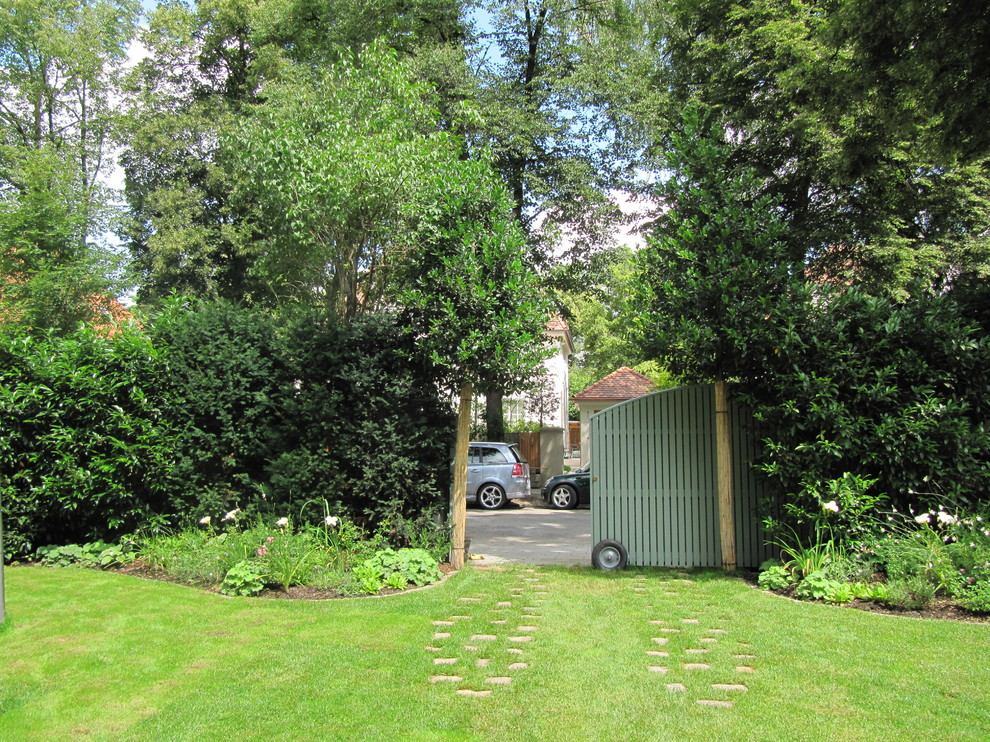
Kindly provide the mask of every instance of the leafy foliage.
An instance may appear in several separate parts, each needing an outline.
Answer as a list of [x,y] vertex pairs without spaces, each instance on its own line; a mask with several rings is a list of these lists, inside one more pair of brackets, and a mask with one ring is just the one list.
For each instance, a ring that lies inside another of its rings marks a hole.
[[28,553],[45,544],[77,542],[134,530],[154,514],[172,512],[171,435],[156,388],[166,370],[162,354],[139,329],[126,328],[111,341],[83,327],[62,339],[52,334],[32,336],[13,329],[0,334],[0,497],[4,505],[5,549],[8,554]]
[[172,455],[172,472],[181,489],[175,493],[175,499],[193,518],[225,512],[253,500],[267,480],[267,466],[278,454],[281,409],[292,393],[272,315],[257,310],[241,309],[231,304],[177,301],[169,303],[148,329],[154,342],[160,348],[168,370],[157,381],[157,391],[168,404],[164,413],[176,433]]
[[789,335],[763,366],[766,373],[739,391],[761,420],[767,441],[764,470],[781,490],[809,513],[821,513],[821,504],[837,496],[827,482],[849,483],[850,472],[865,479],[855,488],[865,496],[886,495],[893,506],[905,511],[909,505],[938,504],[942,498],[965,503],[985,493],[990,479],[990,439],[986,425],[989,343],[961,314],[950,296],[935,296],[916,290],[906,303],[868,296],[856,288],[821,301],[817,309],[810,309],[807,323]]
[[226,595],[253,596],[261,592],[264,588],[265,584],[263,567],[257,561],[242,560],[228,570],[221,586],[221,592]]

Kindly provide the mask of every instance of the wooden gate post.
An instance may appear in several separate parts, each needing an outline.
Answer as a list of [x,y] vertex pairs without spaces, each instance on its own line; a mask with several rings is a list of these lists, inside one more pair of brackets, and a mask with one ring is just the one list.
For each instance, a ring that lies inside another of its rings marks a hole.
[[473,384],[465,383],[461,386],[458,415],[458,427],[455,448],[453,486],[451,496],[451,518],[452,524],[450,562],[452,569],[459,570],[464,566],[466,555],[466,504],[467,472],[470,432],[471,410],[473,395]]
[[715,384],[716,442],[720,537],[723,569],[727,571],[735,571],[737,566],[735,536],[734,506],[728,400],[726,384],[725,380],[717,380]]

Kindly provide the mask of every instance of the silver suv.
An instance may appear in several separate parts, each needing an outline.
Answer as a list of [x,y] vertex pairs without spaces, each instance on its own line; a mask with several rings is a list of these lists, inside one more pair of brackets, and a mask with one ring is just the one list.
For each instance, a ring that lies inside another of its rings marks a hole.
[[483,509],[493,510],[503,507],[508,500],[530,495],[530,477],[529,466],[516,445],[500,442],[470,442],[469,449],[467,480],[467,503],[475,502]]

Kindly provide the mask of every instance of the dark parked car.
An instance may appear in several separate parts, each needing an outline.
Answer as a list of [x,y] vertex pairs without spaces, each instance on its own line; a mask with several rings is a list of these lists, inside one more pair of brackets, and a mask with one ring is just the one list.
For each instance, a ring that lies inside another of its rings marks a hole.
[[590,471],[586,469],[579,469],[574,471],[552,477],[546,482],[542,490],[542,496],[549,506],[556,509],[571,509],[576,507],[580,504],[590,504]]

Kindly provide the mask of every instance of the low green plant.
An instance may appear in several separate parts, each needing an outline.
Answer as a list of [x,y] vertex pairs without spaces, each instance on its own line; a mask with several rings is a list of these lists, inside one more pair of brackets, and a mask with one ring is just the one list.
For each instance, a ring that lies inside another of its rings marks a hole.
[[229,569],[221,586],[221,592],[226,595],[247,596],[255,596],[265,588],[265,574],[263,566],[255,561],[247,560],[242,560]]
[[760,588],[767,590],[780,590],[790,585],[794,584],[792,573],[782,565],[778,564],[774,564],[769,566],[761,572],[758,578],[758,584]]
[[889,596],[889,592],[887,586],[882,583],[869,583],[862,581],[858,581],[850,584],[850,588],[852,592],[852,597],[858,600],[881,602],[886,602]]
[[358,581],[358,588],[362,593],[374,594],[380,592],[384,585],[384,573],[380,568],[368,563],[371,560],[367,560],[363,563],[355,566],[352,571]]
[[399,572],[392,572],[385,577],[384,584],[385,588],[400,590],[407,588],[408,583],[405,577]]
[[386,576],[392,573],[398,573],[407,581],[419,586],[427,585],[440,579],[441,575],[437,561],[426,550],[413,548],[394,550],[389,547],[378,551],[364,563],[378,569]]
[[89,568],[109,568],[133,562],[136,557],[129,541],[116,544],[103,541],[94,541],[82,545],[74,544],[39,547],[36,553],[40,561],[47,566],[59,568],[74,566]]
[[936,596],[936,586],[929,580],[922,575],[917,574],[901,579],[893,580],[887,583],[888,594],[885,603],[898,608],[910,610],[919,610],[927,608],[934,600]]
[[804,577],[798,585],[795,591],[795,596],[802,599],[823,600],[837,591],[843,583],[831,579],[821,570],[811,572],[811,573]]
[[305,583],[316,564],[314,558],[318,550],[304,535],[293,533],[291,524],[287,518],[281,518],[276,524],[276,531],[261,542],[256,552],[272,581],[285,590],[293,585]]
[[986,581],[982,581],[965,590],[962,595],[959,602],[965,608],[972,611],[982,613],[990,613],[990,582]]
[[824,597],[825,602],[833,604],[845,604],[853,601],[856,597],[854,593],[853,587],[850,583],[840,582],[836,582],[833,588],[828,591]]
[[829,527],[820,523],[816,523],[813,537],[806,541],[791,527],[786,527],[790,534],[790,539],[771,541],[770,543],[780,549],[783,565],[787,570],[793,573],[796,578],[805,578],[810,575],[821,570],[834,557],[842,553],[841,548],[837,545]]

